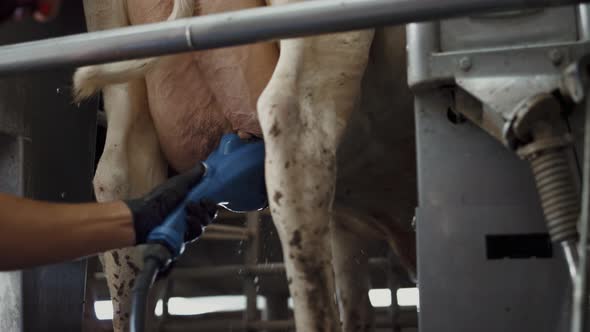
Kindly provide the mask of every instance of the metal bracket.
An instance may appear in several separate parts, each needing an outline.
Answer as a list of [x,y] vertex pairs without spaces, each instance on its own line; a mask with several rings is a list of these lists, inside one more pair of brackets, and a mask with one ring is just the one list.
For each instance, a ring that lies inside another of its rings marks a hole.
[[581,56],[578,61],[574,62],[567,66],[563,72],[560,84],[560,92],[564,97],[568,97],[571,101],[578,104],[582,103],[587,96],[586,95],[590,80],[590,55]]
[[[586,42],[549,44],[540,46],[503,48],[459,52],[435,53],[430,56],[430,69],[428,81],[443,84],[453,80],[457,87],[455,94],[456,110],[509,148],[516,149],[519,143],[511,129],[518,115],[522,116],[523,110],[531,100],[541,95],[547,96],[556,91],[576,102],[580,101],[584,94],[583,85],[589,80],[582,69],[588,67],[589,62],[584,55],[590,52],[590,43]],[[578,60],[573,64],[567,65],[574,59]]]

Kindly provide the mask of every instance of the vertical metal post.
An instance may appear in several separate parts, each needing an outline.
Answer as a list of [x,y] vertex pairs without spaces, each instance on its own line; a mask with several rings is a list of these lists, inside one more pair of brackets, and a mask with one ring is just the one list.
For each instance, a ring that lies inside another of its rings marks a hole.
[[0,330],[7,331],[21,332],[22,330],[23,317],[22,302],[22,277],[21,272],[16,271],[14,272],[4,272],[0,273],[0,291],[2,295],[2,300],[0,303]]
[[84,318],[82,327],[82,331],[87,332],[96,332],[101,331],[100,322],[96,316],[94,304],[99,298],[97,290],[99,286],[104,281],[97,281],[96,274],[102,271],[101,264],[97,258],[90,258],[88,261],[86,273],[87,275],[85,292],[84,311]]
[[[23,174],[23,166],[24,160],[23,155],[24,143],[21,138],[3,134],[0,134],[0,192],[9,193],[22,196],[24,183]],[[0,292],[2,300],[0,303],[0,331],[8,331],[21,332],[23,323],[22,292],[22,273],[18,270],[13,272],[0,272]],[[6,118],[8,112],[4,112],[0,117]]]
[[399,288],[400,283],[397,275],[393,264],[391,264],[393,258],[393,253],[390,252],[388,256],[389,256],[387,269],[387,273],[388,285],[391,292],[391,303],[390,307],[391,329],[392,332],[398,332],[402,330],[398,327],[399,316],[399,308],[397,298],[397,291]]
[[408,85],[413,89],[417,85],[427,81],[430,76],[430,58],[431,54],[440,50],[440,28],[438,22],[430,22],[426,23],[413,23],[406,26],[406,37],[408,60],[407,59],[408,66],[407,75]]
[[[288,320],[289,316],[288,300],[289,294],[283,293],[270,293],[266,295],[266,307],[263,313],[263,319],[269,321],[277,321]],[[272,331],[274,332],[279,331],[287,331],[287,329],[283,330],[264,330],[269,332]]]
[[578,38],[581,40],[590,40],[590,5],[586,4],[580,4],[578,7]]
[[[244,279],[243,289],[246,297],[246,310],[244,314],[244,319],[246,326],[250,323],[258,319],[257,302],[256,275],[250,272],[253,267],[257,264],[259,253],[259,225],[260,215],[258,212],[246,213],[246,220],[248,232],[248,240],[246,244],[245,257],[245,267],[248,272]],[[247,331],[253,331],[255,330],[247,328]]]
[[584,152],[582,170],[582,190],[581,209],[579,223],[579,247],[578,245],[579,260],[576,278],[574,279],[573,298],[573,306],[572,315],[571,332],[585,332],[588,324],[587,319],[588,315],[587,311],[588,299],[588,245],[590,206],[590,109],[590,98],[586,98],[585,113],[585,125]]

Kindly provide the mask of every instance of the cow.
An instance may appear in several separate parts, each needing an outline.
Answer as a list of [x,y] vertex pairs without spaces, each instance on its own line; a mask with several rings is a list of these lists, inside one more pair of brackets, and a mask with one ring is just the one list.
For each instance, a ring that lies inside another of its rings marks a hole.
[[[414,182],[411,111],[411,98],[404,81],[403,29],[398,29],[388,34],[397,38],[394,45],[381,33],[381,46],[375,46],[375,31],[367,30],[257,44],[84,67],[78,69],[73,77],[76,100],[86,98],[102,90],[108,126],[105,147],[94,178],[94,189],[99,202],[139,196],[165,180],[168,165],[180,173],[207,157],[225,133],[236,132],[241,138],[264,137],[266,153],[265,170],[271,214],[281,240],[290,292],[293,298],[296,326],[299,331],[363,331],[369,329],[368,276],[366,243],[375,238],[387,241],[410,273],[415,274],[414,235],[408,224],[415,197],[396,191],[397,185]],[[225,0],[84,0],[88,29],[92,31],[268,5],[276,6],[295,1]],[[115,309],[113,324],[116,331],[127,330],[130,310],[130,289],[142,265],[141,248],[129,248],[105,253],[101,258]],[[372,98],[360,98],[362,85]],[[368,64],[370,58],[377,60],[374,71]],[[369,57],[372,46],[379,51]],[[382,85],[391,85],[386,94]],[[393,72],[384,71],[383,66],[388,66]]]

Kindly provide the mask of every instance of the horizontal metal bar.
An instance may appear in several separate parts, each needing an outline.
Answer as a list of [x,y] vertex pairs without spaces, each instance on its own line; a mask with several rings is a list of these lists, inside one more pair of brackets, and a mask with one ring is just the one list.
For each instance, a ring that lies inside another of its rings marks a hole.
[[[266,274],[285,273],[285,268],[284,263],[275,263],[257,264],[249,267],[244,265],[227,265],[203,267],[199,268],[181,267],[176,267],[171,273],[171,277],[177,279],[188,279],[211,278],[230,276],[234,275],[239,276],[244,276],[254,274]],[[379,257],[369,259],[369,266],[372,268],[378,268],[389,265],[390,263],[388,259]],[[100,272],[94,274],[94,279],[104,279],[104,273]]]
[[209,233],[204,233],[200,239],[209,241],[210,240],[223,240],[240,241],[244,241],[248,240],[248,236],[234,233],[212,232],[207,232]]
[[[246,213],[238,213],[229,211],[224,209],[220,209],[218,215],[217,219],[220,220],[239,220],[243,221],[246,220]],[[267,208],[258,212],[261,217],[267,217],[271,216],[270,211],[271,210]]]
[[246,241],[249,239],[249,235],[248,230],[244,227],[228,225],[220,224],[213,224],[208,226],[205,232],[200,239],[205,240],[233,240]]
[[[212,266],[199,268],[181,267],[175,267],[174,270],[170,273],[170,277],[176,279],[193,279],[214,278],[232,276],[245,276],[251,274],[265,274],[284,273],[285,268],[283,263],[270,263],[268,264],[259,264],[251,267],[247,267],[244,265],[230,265]],[[93,275],[97,279],[104,279],[104,273],[100,272]]]
[[188,319],[184,317],[178,321],[175,316],[174,318],[168,318],[161,326],[161,330],[170,332],[175,331],[201,330],[204,331],[227,331],[236,330],[240,331],[253,330],[286,330],[294,328],[294,322],[291,320],[269,321],[255,321],[247,323],[241,320],[228,320],[218,319],[214,320],[210,319]]
[[308,1],[276,7],[264,7],[144,25],[109,30],[0,47],[0,76],[26,71],[86,65],[197,50],[203,50],[264,41],[362,29],[390,25],[397,25],[506,10],[572,5],[590,0],[444,0],[357,0],[324,0],[320,1]]
[[248,229],[244,227],[228,225],[220,224],[214,224],[207,226],[206,232],[219,232],[228,233],[239,234],[247,236],[248,234]]
[[[246,322],[242,320],[228,319],[201,319],[197,316],[170,316],[161,324],[161,330],[169,332],[193,330],[214,331],[243,330],[286,330],[294,328],[294,320],[260,321]],[[401,309],[396,323],[397,327],[417,327],[417,314],[415,309],[407,310]],[[375,322],[376,328],[385,329],[390,329],[392,324],[391,320],[387,317],[379,317]]]
[[[530,45],[505,47],[437,53],[432,54],[431,61],[431,79],[443,80],[458,77],[470,77],[493,76],[498,73],[503,74],[511,73],[518,75],[550,74],[560,76],[563,68],[555,65],[547,55],[551,51],[559,52],[563,57],[562,63],[566,64],[573,60],[590,51],[590,43],[586,41],[550,43],[539,45]],[[473,64],[467,72],[460,68],[460,59],[469,58]],[[498,63],[505,64],[505,66],[497,67]]]
[[204,331],[228,331],[235,330],[239,331],[254,330],[286,330],[294,328],[294,322],[291,320],[277,321],[256,321],[248,323],[242,320],[204,319],[200,320],[196,319],[188,319],[184,317],[181,319],[177,320],[176,317],[170,317],[161,326],[161,330],[169,332],[176,331],[201,330]]
[[[192,268],[176,267],[171,273],[171,277],[177,279],[192,279],[211,278],[231,276],[233,275],[238,276],[269,274],[285,274],[285,267],[284,263],[269,263],[267,264],[257,264],[252,266],[240,265],[233,265],[213,266],[202,268]],[[373,258],[368,261],[371,268],[375,268],[385,266],[390,263],[387,259],[381,258]]]
[[[234,275],[239,276],[244,276],[254,274],[264,274],[285,273],[285,263],[266,263],[264,264],[259,264],[249,267],[240,264],[234,265],[224,265],[195,268],[189,267],[175,267],[170,276],[177,279],[193,279],[210,278],[225,277]],[[372,268],[376,268],[386,266],[391,262],[386,258],[377,257],[369,259],[369,266]],[[100,272],[94,274],[94,279],[104,279],[104,273]]]
[[275,274],[284,273],[285,268],[283,263],[271,263],[269,264],[260,264],[249,267],[242,265],[233,265],[213,266],[202,268],[185,268],[177,267],[171,272],[170,277],[177,279],[192,279],[213,278],[231,276],[242,276],[254,274]]

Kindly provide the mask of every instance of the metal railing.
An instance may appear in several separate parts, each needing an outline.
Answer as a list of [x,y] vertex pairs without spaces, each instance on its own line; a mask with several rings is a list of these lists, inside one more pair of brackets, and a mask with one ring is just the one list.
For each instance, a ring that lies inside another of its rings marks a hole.
[[440,0],[324,0],[302,2],[281,6],[263,7],[143,25],[113,29],[0,47],[0,76],[34,70],[43,70],[61,67],[73,67],[169,54],[239,45],[257,42],[355,30],[392,25],[399,25],[500,11],[571,5],[590,1],[586,0],[445,0],[443,5]]

